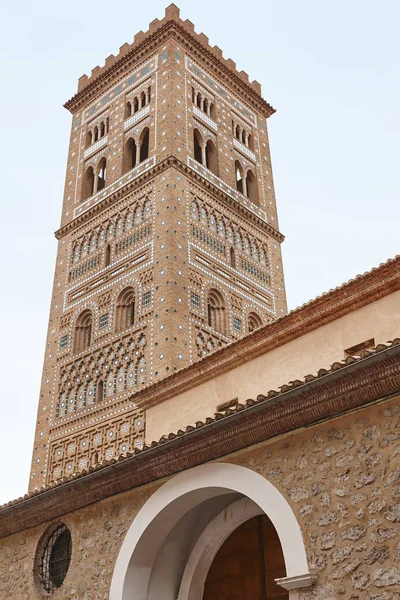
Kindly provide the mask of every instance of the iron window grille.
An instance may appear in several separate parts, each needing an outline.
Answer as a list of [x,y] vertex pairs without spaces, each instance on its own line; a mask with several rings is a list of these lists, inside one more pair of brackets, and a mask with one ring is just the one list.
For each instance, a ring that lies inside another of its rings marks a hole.
[[143,293],[142,298],[142,306],[145,307],[150,305],[151,301],[151,291],[146,291],[148,292]]
[[100,318],[100,329],[102,329],[108,326],[108,313],[103,315]]
[[193,292],[191,294],[191,301],[192,305],[196,307],[200,307],[200,296],[197,294]]
[[72,547],[71,535],[69,530],[64,524],[60,524],[53,532],[49,538],[44,549],[40,563],[40,573],[41,583],[44,589],[48,594],[52,594],[61,586],[64,581],[70,564]]
[[63,349],[67,347],[68,345],[69,337],[68,333],[67,335],[62,336],[60,342],[60,348]]
[[233,320],[234,329],[237,331],[241,331],[241,321],[240,319],[235,317]]

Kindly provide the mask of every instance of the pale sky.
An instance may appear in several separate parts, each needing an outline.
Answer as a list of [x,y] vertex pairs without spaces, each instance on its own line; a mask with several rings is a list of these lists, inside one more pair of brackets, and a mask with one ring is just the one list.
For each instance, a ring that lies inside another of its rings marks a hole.
[[[398,252],[400,103],[399,40],[400,3],[396,0],[338,0],[329,3],[318,0],[247,0],[241,3],[234,0],[180,0],[181,16],[194,22],[197,32],[202,32],[242,69],[262,84],[263,95],[278,111],[268,120],[280,227],[286,238],[283,247],[287,295],[291,309],[392,257]],[[72,0],[68,2],[27,1],[3,3],[0,45],[2,108],[0,153],[3,174],[1,256],[2,267],[1,320],[2,342],[1,346],[0,491],[0,504],[26,493],[27,488],[57,243],[52,233],[59,227],[71,116],[61,105],[75,93],[79,76],[104,61],[139,30],[147,31],[149,21],[163,17],[168,0],[148,0],[142,3],[122,0]]]

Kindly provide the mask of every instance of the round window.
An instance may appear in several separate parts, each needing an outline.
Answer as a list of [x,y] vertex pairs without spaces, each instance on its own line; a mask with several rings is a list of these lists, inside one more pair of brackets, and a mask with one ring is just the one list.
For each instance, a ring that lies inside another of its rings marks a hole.
[[64,524],[60,524],[48,534],[45,537],[45,543],[41,553],[39,568],[40,572],[40,583],[45,592],[52,594],[62,585],[64,581],[69,568],[71,558],[72,542],[70,531]]

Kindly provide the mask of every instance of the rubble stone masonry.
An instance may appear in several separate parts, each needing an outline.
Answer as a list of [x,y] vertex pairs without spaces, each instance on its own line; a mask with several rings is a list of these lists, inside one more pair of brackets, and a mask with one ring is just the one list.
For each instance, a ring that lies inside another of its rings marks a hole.
[[[227,457],[223,460],[255,470],[275,485],[288,501],[300,524],[311,569],[317,576],[317,585],[300,593],[298,600],[400,600],[400,401],[398,397],[269,441]],[[126,532],[140,508],[164,481],[157,481],[147,486],[106,499],[61,518],[71,530],[73,547],[71,565],[64,584],[53,597],[58,600],[106,600],[116,559]],[[34,579],[36,547],[50,524],[46,524],[0,540],[0,599],[5,600],[32,600],[41,597]]]

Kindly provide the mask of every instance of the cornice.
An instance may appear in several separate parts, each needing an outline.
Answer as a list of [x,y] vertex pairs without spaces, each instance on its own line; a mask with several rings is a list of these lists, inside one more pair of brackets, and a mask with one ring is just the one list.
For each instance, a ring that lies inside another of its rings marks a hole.
[[194,387],[210,380],[296,339],[394,292],[400,290],[400,255],[371,271],[360,276],[292,311],[279,319],[261,327],[254,332],[222,348],[135,394],[134,401],[141,409],[145,410]]
[[0,539],[28,528],[33,527],[109,497],[166,477],[212,460],[217,460],[280,435],[311,426],[323,420],[328,420],[394,396],[400,392],[400,344],[387,346],[362,359],[354,359],[343,365],[333,365],[330,372],[322,371],[319,377],[282,387],[279,393],[258,396],[256,400],[249,400],[235,412],[227,410],[224,415],[218,415],[164,438],[141,451],[118,460],[113,460],[88,473],[72,477],[62,483],[0,509]]
[[138,189],[169,168],[173,167],[190,178],[197,183],[201,184],[202,186],[241,216],[244,217],[263,232],[268,234],[281,244],[285,240],[284,236],[281,233],[238,202],[173,155],[171,155],[121,188],[112,193],[103,200],[77,217],[55,232],[55,236],[58,240],[71,233],[104,210],[122,199],[130,193]]
[[162,25],[158,30],[153,33],[148,32],[144,40],[136,45],[120,57],[115,57],[115,62],[111,66],[102,68],[98,76],[79,91],[63,105],[73,114],[88,103],[114,83],[130,69],[151,54],[170,37],[174,37],[178,43],[182,44],[194,57],[201,58],[203,66],[211,70],[217,77],[249,103],[268,119],[276,110],[254,90],[249,82],[242,79],[234,68],[228,68],[225,60],[216,56],[216,50],[211,48],[208,44],[202,43],[192,35],[176,20],[171,19]]

